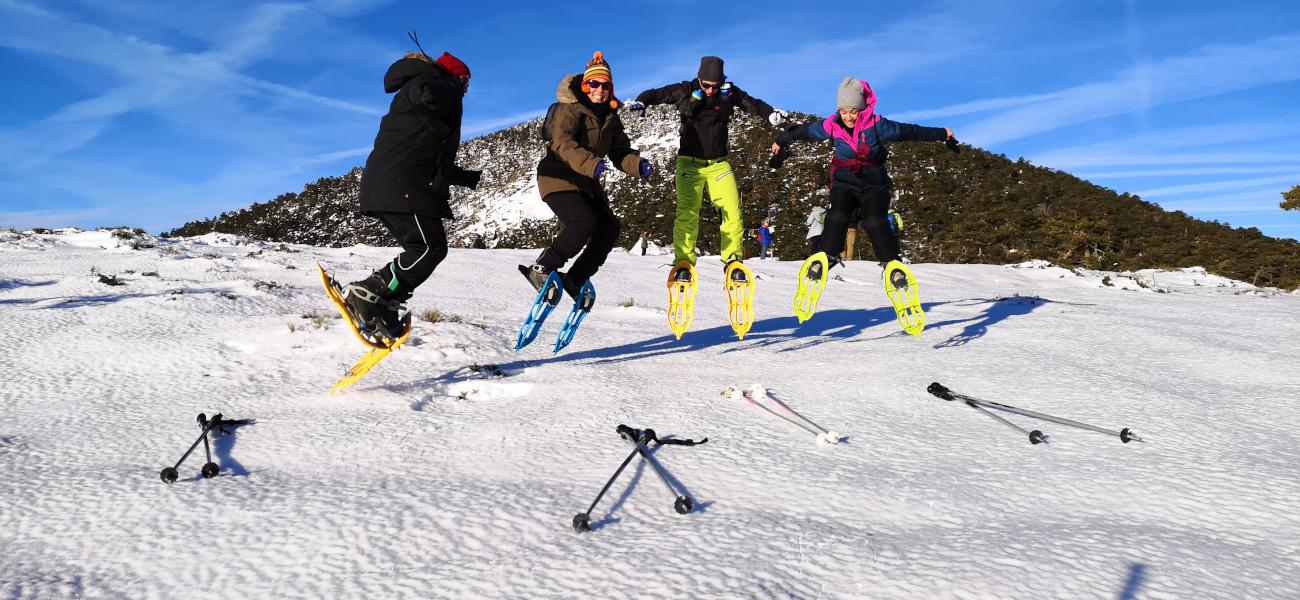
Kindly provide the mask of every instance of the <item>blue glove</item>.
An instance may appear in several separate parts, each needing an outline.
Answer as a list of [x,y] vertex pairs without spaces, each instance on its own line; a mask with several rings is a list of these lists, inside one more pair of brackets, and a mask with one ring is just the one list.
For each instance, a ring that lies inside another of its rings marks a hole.
[[625,105],[628,110],[640,117],[645,117],[646,107],[642,102],[636,101],[631,101]]
[[602,159],[598,163],[594,170],[593,175],[592,174],[593,179],[600,179],[603,173],[608,169],[608,162]]
[[705,98],[705,93],[701,90],[697,89],[692,92],[691,96],[694,101],[703,101]]
[[653,167],[649,159],[641,158],[639,164],[639,171],[641,179],[648,179],[653,173]]

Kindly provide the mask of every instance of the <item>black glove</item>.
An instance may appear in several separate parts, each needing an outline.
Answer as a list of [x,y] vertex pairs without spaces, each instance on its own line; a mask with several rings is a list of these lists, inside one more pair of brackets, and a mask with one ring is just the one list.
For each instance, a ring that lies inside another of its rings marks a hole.
[[952,151],[954,153],[960,153],[960,146],[958,141],[953,137],[949,137],[944,143],[948,150]]
[[783,146],[777,154],[772,155],[769,160],[768,165],[770,168],[777,169],[781,168],[790,155],[788,148],[789,147]]

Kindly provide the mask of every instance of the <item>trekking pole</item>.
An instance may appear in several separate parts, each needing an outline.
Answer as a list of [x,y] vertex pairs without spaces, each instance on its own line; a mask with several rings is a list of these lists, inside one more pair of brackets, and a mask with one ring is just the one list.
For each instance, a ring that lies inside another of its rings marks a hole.
[[205,478],[215,477],[219,471],[219,465],[212,461],[209,439],[207,433],[211,431],[221,431],[222,417],[221,413],[215,414],[210,421],[206,419],[204,414],[200,413],[196,419],[199,424],[203,433],[202,436],[207,461],[201,469],[201,475]]
[[207,440],[207,436],[210,431],[220,426],[222,416],[218,413],[209,421],[204,413],[200,413],[197,418],[202,430],[199,437],[173,466],[162,469],[159,475],[162,481],[169,484],[175,482],[178,478],[178,468],[197,447],[200,442],[204,444],[207,461],[201,470],[201,475],[205,478],[215,477],[219,471],[219,466],[211,461],[210,449]]
[[604,486],[586,511],[575,515],[572,520],[572,525],[576,532],[583,533],[591,530],[590,521],[590,513],[597,505],[612,484],[631,461],[652,438],[645,433],[653,435],[652,431],[643,432],[636,442],[636,446],[614,473]]
[[998,403],[987,401],[953,392],[937,382],[933,382],[927,389],[929,393],[945,400],[961,400],[971,405],[976,405],[1008,412],[1059,424],[1119,437],[1124,444],[1132,441],[1145,442],[1134,434],[1128,427],[1118,431],[1110,430],[1080,422]]
[[967,405],[1021,433],[1028,435],[1031,444],[1037,444],[1047,442],[1047,437],[1039,430],[1028,431],[1000,416],[974,403],[966,402]]
[[643,436],[660,443],[651,428],[640,432],[625,425],[620,425],[617,430],[621,437],[631,443],[638,445],[637,449],[645,462],[649,463],[662,482],[675,497],[674,510],[680,514],[688,514],[693,508],[693,501],[686,495],[678,491],[669,480],[663,468],[644,447],[640,446],[637,440]]

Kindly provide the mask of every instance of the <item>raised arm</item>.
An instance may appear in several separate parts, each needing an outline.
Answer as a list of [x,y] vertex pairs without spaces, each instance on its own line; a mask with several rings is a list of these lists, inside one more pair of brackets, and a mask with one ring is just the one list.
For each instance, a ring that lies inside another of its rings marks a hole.
[[636,97],[635,101],[645,105],[670,104],[675,104],[690,94],[690,86],[689,82],[681,82],[657,88],[650,89],[643,92]]
[[765,119],[770,119],[775,109],[765,102],[750,95],[738,87],[734,86],[730,89],[734,105],[747,113],[759,116]]
[[877,136],[882,142],[899,141],[943,141],[953,136],[951,130],[943,127],[931,127],[897,122],[881,117],[877,124]]

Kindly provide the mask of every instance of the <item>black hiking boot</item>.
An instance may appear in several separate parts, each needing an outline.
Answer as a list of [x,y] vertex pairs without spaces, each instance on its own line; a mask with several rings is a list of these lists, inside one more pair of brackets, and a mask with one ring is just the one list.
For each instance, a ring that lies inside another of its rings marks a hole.
[[[556,270],[538,264],[534,264],[530,266],[518,265],[520,271],[534,288],[535,290],[540,292],[547,281],[551,273]],[[560,290],[552,289],[546,292],[545,301],[549,304],[554,305],[558,304],[560,297]],[[561,277],[562,283],[565,279],[562,273]]]
[[897,289],[907,288],[908,284],[906,273],[901,269],[894,269],[889,274],[889,280],[892,286]]
[[813,262],[809,267],[806,273],[806,277],[814,281],[818,281],[822,279],[822,267],[820,262]]
[[360,329],[364,331],[386,335],[391,338],[397,337],[404,331],[405,325],[400,313],[404,308],[399,300],[394,297],[380,275],[373,273],[370,277],[349,284],[343,288],[343,299],[356,320]]
[[[730,280],[738,283],[746,283],[748,280],[745,271],[739,268],[736,268],[731,271]],[[724,273],[734,263],[739,266],[742,262],[738,260],[734,260],[724,264]]]
[[689,268],[682,266],[684,267],[679,268],[674,275],[674,281],[681,283],[689,283],[691,280],[691,273]]
[[576,301],[580,300],[581,288],[587,281],[577,281],[567,273],[561,273],[561,278],[565,292],[573,299]]

